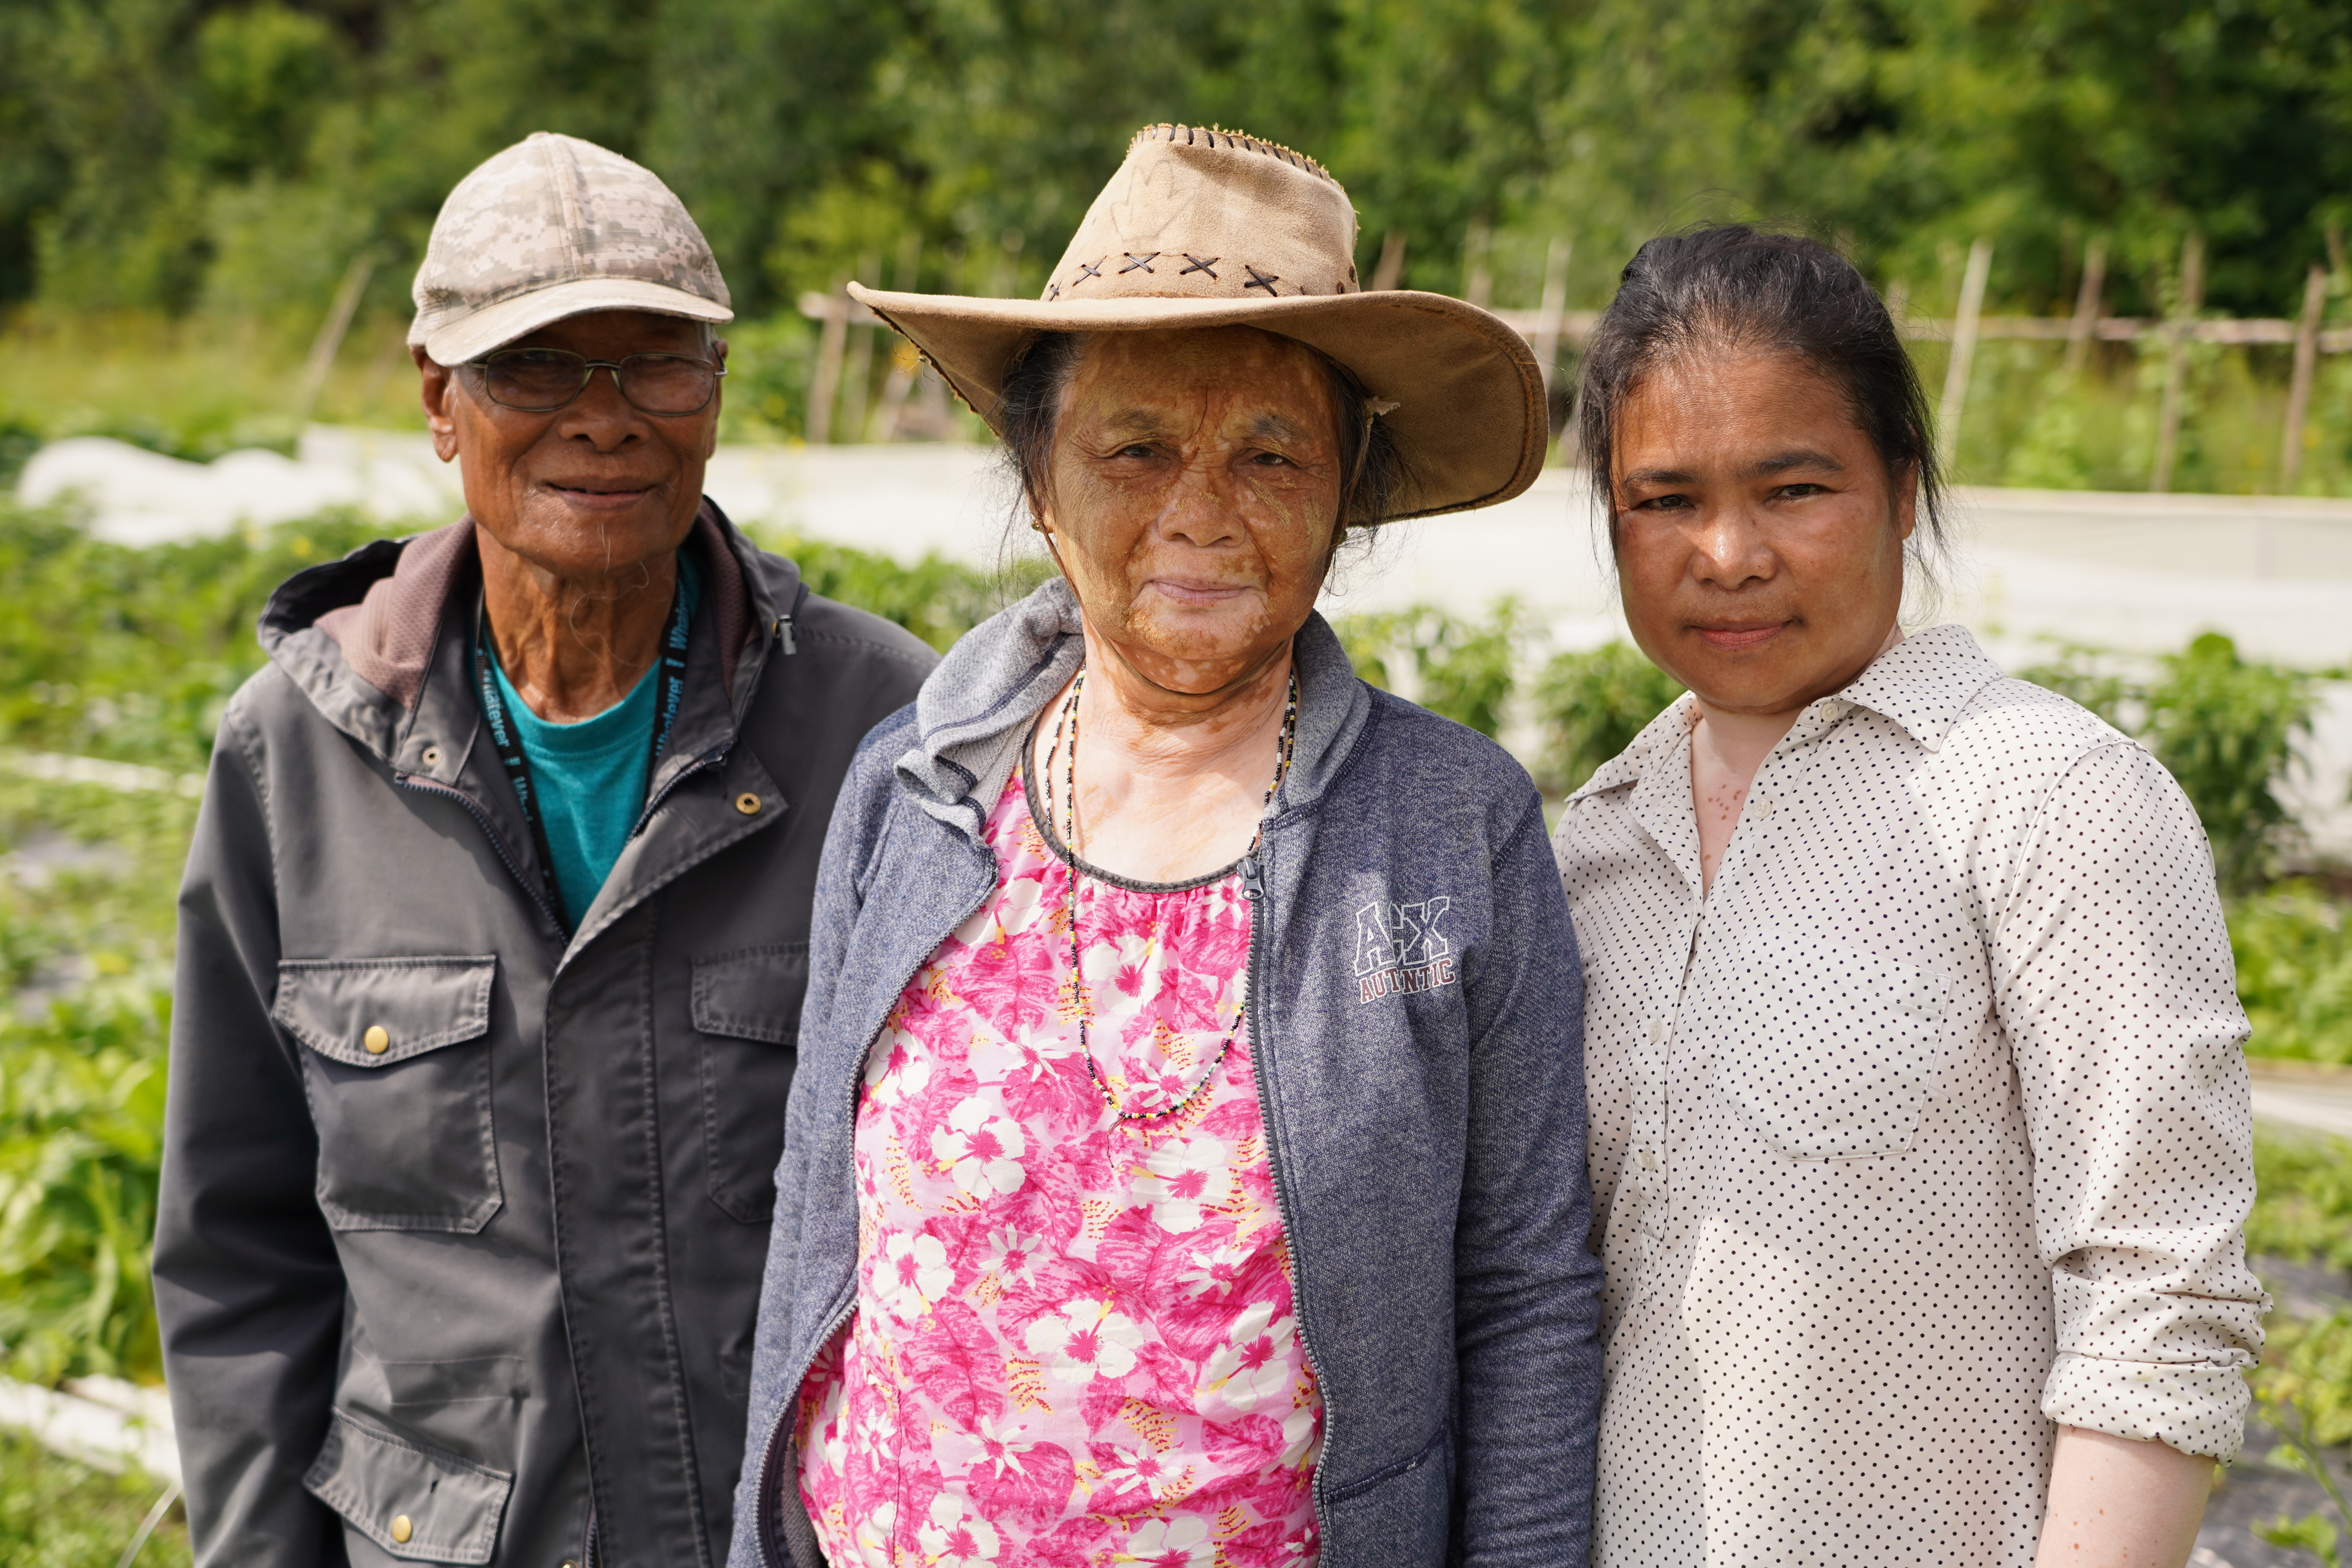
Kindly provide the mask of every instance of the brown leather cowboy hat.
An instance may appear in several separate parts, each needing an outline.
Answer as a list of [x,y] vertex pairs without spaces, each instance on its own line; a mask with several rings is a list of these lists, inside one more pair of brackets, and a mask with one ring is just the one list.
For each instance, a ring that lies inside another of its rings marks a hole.
[[1541,374],[1525,339],[1488,311],[1450,297],[1412,290],[1361,291],[1353,263],[1357,220],[1343,188],[1310,158],[1243,134],[1161,123],[1138,132],[1121,166],[1095,201],[1037,300],[882,291],[852,283],[849,292],[908,338],[993,429],[1005,374],[1040,331],[1110,331],[1245,324],[1307,342],[1345,367],[1372,397],[1411,473],[1405,518],[1492,505],[1524,491],[1541,469],[1549,431]]

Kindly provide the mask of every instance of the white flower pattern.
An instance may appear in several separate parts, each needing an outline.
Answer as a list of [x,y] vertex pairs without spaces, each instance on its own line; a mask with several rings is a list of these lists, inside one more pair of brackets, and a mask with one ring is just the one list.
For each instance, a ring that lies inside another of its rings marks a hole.
[[[1067,1011],[1069,873],[1033,824],[1016,778],[987,828],[1003,877],[997,898],[967,921],[909,984],[869,1054],[853,1147],[861,1236],[857,1310],[811,1368],[801,1393],[800,1489],[826,1558],[839,1568],[971,1568],[1034,1562],[1245,1568],[1313,1563],[1318,1547],[1311,1483],[1321,1447],[1321,1404],[1294,1327],[1293,1290],[1241,1010],[1251,908],[1234,872],[1162,892],[1088,882],[1080,923],[1097,1064],[1135,1105],[1171,1104],[1191,1093],[1230,1030],[1234,1045],[1196,1100],[1167,1119],[1122,1123],[1102,1101]],[[1029,1547],[1051,1534],[1051,1557]]]

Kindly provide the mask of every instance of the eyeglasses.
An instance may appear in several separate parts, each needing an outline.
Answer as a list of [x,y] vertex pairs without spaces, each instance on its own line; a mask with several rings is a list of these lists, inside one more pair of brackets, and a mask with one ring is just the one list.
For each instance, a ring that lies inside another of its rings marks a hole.
[[593,360],[576,353],[545,348],[502,349],[467,364],[479,374],[481,389],[495,405],[523,413],[549,413],[566,407],[581,395],[597,368],[611,370],[621,396],[640,411],[661,417],[696,415],[710,404],[726,367],[695,356],[652,353],[630,354],[618,362]]

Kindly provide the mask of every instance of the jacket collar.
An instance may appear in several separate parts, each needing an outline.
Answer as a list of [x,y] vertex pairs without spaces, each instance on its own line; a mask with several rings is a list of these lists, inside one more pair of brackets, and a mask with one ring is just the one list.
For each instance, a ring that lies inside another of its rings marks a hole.
[[[1080,608],[1066,581],[1057,576],[961,638],[925,681],[917,698],[917,741],[896,763],[899,782],[920,809],[979,842],[989,815],[1017,764],[1030,726],[1084,661]],[[1311,613],[1292,644],[1300,689],[1300,711],[1291,768],[1268,811],[1269,818],[1310,806],[1327,791],[1370,715],[1370,699],[1322,615]]]
[[[1780,744],[1785,747],[1813,740],[1854,710],[1872,710],[1899,726],[1927,752],[1938,752],[1966,705],[1988,685],[2004,676],[1964,626],[1947,625],[1927,629],[1882,654],[1845,689],[1808,705]],[[1648,769],[1668,763],[1685,768],[1682,746],[1696,721],[1696,699],[1686,692],[1648,724],[1622,752],[1600,768],[1570,798],[1582,798],[1639,782]]]
[[[297,574],[271,596],[257,628],[263,647],[331,722],[392,764],[451,782],[462,759],[463,743],[439,747],[416,739],[421,716],[446,706],[446,729],[472,712],[469,676],[458,668],[478,595],[480,577],[473,519],[467,517],[444,528],[402,540],[373,542],[343,559]],[[731,735],[773,641],[765,633],[791,614],[800,594],[796,572],[751,548],[715,503],[704,500],[688,540],[705,563],[707,615],[697,616],[697,653],[715,656],[720,679],[702,728],[717,723]],[[673,757],[698,751],[682,721]],[[436,689],[454,681],[465,699]],[[426,749],[436,752],[436,763],[424,763]]]

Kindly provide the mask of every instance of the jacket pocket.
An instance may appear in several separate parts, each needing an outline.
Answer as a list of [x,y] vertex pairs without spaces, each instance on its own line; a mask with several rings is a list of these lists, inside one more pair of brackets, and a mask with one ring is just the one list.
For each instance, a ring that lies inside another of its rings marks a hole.
[[797,1059],[796,1040],[808,970],[807,943],[781,943],[700,957],[692,962],[691,1017],[701,1041],[701,1097],[708,1190],[711,1201],[731,1217],[745,1224],[764,1224],[772,1216],[775,1172],[782,1152],[785,1105]]
[[1328,1494],[1329,1533],[1324,1543],[1325,1561],[1373,1562],[1394,1565],[1442,1563],[1446,1559],[1451,1529],[1454,1468],[1450,1428],[1441,1426],[1418,1451],[1344,1485],[1334,1486]]
[[273,1017],[302,1044],[304,1084],[319,1139],[317,1201],[333,1228],[478,1232],[500,1207],[502,1195],[492,1121],[488,1005],[497,961],[486,956],[281,961]]
[[362,1424],[335,1410],[325,1444],[302,1481],[306,1489],[394,1558],[430,1563],[484,1565],[491,1561],[513,1476]]
[[1743,998],[1739,1019],[1717,1054],[1717,1082],[1743,1123],[1779,1152],[1799,1160],[1864,1157],[1899,1152],[1910,1145],[1933,1079],[1949,1004],[1949,984],[1936,973],[1798,932],[1778,931],[1759,938],[1739,957],[1744,978],[1726,990]]

